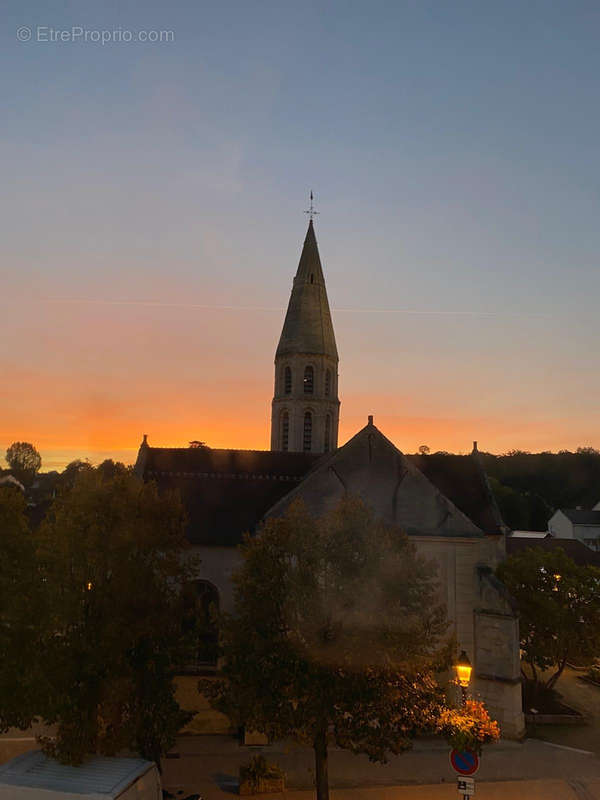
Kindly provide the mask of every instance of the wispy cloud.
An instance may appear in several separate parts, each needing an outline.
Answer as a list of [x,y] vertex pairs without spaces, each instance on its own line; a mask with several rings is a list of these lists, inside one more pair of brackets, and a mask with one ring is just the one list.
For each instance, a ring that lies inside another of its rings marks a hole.
[[[43,298],[39,302],[45,303],[84,304],[116,306],[130,306],[154,308],[168,308],[198,310],[260,312],[285,312],[285,306],[254,306],[203,304],[127,299],[69,298]],[[443,309],[378,308],[354,307],[339,307],[335,306],[331,309],[337,313],[383,314],[443,316],[496,317],[551,318],[555,316],[547,313],[531,312],[519,312],[484,310]]]

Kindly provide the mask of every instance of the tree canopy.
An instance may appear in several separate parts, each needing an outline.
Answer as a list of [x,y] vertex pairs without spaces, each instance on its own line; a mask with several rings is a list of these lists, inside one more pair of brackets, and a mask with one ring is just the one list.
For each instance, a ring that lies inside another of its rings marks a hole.
[[[77,470],[72,486],[62,488],[39,529],[31,534],[23,528],[23,519],[17,515],[10,539],[16,549],[19,532],[29,549],[22,559],[10,556],[7,570],[13,595],[24,595],[33,584],[39,597],[38,615],[21,629],[34,631],[38,648],[38,669],[31,669],[32,652],[13,652],[15,673],[30,676],[31,711],[36,716],[57,727],[56,739],[43,741],[45,750],[63,762],[77,764],[89,753],[113,754],[126,747],[158,762],[160,755],[171,745],[185,718],[174,699],[173,673],[185,645],[182,640],[183,588],[191,573],[193,562],[181,557],[185,548],[183,508],[174,496],[159,494],[154,484],[143,484],[126,469],[85,469]],[[33,558],[35,570],[22,575],[17,562],[31,564]],[[1,712],[0,725],[14,724],[13,716]],[[5,514],[12,514],[11,507],[2,492],[0,499]]]
[[36,670],[40,645],[39,630],[34,622],[39,619],[43,609],[33,541],[28,526],[25,499],[21,490],[10,486],[0,487],[0,654],[0,732],[4,732],[10,727],[28,727],[37,710],[34,689],[39,686],[39,676]]
[[235,614],[221,618],[224,663],[221,681],[201,682],[199,688],[209,695],[214,705],[242,725],[266,733],[272,740],[291,736],[314,747],[318,798],[328,798],[327,749],[330,742],[358,753],[366,753],[373,760],[385,760],[387,753],[398,753],[410,747],[412,738],[420,732],[437,728],[444,699],[433,673],[448,667],[452,644],[445,636],[448,622],[437,594],[434,568],[417,555],[407,536],[377,520],[369,508],[356,499],[347,499],[333,512],[315,521],[302,504],[293,504],[284,517],[269,519],[256,537],[245,539],[243,565],[235,577]]
[[31,444],[27,442],[14,442],[8,448],[6,452],[6,460],[12,470],[20,480],[30,481],[41,468],[42,460],[40,455],[36,448]]
[[545,452],[539,453],[529,453],[522,451],[512,451],[503,455],[481,454],[483,464],[492,481],[492,485],[501,511],[507,525],[514,529],[546,530],[548,521],[557,508],[593,507],[600,499],[600,452],[590,447],[579,447],[576,452],[562,451],[558,453]]
[[[568,660],[584,656],[597,656],[600,646],[600,570],[590,566],[579,566],[560,548],[546,551],[534,546],[510,557],[498,567],[498,575],[518,603],[520,614],[520,632],[522,659],[529,668],[530,674],[523,671],[524,677],[533,683],[534,694],[540,689],[553,689]],[[540,672],[552,670],[549,676],[543,677]]]

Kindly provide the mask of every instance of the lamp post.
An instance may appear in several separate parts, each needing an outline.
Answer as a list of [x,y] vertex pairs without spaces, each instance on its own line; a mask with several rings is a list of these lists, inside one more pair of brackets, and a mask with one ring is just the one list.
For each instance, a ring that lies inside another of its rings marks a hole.
[[467,694],[467,690],[470,682],[472,670],[472,665],[465,651],[462,650],[454,666],[459,684],[461,688],[462,706],[466,706]]

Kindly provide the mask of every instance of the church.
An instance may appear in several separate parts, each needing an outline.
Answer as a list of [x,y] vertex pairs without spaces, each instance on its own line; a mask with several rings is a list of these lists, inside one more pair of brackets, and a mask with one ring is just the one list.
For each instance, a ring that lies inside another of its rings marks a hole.
[[[474,444],[471,455],[406,455],[376,427],[372,415],[350,440],[338,448],[340,405],[338,385],[338,353],[323,271],[311,214],[276,354],[271,421],[271,450],[265,451],[214,449],[194,441],[189,448],[150,447],[145,434],[134,470],[143,480],[154,480],[161,489],[179,489],[188,517],[187,538],[202,562],[194,590],[198,613],[206,613],[210,604],[231,611],[233,603],[231,575],[240,562],[239,545],[245,532],[254,533],[265,518],[284,513],[289,504],[299,497],[315,516],[334,507],[346,493],[359,496],[385,521],[408,534],[420,553],[437,564],[439,585],[458,644],[474,665],[470,693],[484,700],[492,716],[499,721],[504,737],[519,737],[524,731],[520,682],[518,614],[513,601],[494,574],[497,564],[505,558],[507,529],[504,524]],[[197,669],[215,669],[214,632],[207,623],[205,646],[198,655]]]

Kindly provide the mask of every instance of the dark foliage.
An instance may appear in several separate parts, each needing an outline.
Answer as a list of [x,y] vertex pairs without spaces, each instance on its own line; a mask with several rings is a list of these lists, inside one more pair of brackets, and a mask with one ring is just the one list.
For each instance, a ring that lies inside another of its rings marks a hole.
[[22,494],[12,489],[0,492],[1,573],[0,578],[0,643],[4,656],[0,663],[0,730],[12,725],[26,727],[34,716],[57,726],[56,738],[43,740],[44,750],[65,763],[78,764],[90,753],[115,754],[126,747],[156,762],[172,745],[177,732],[188,717],[175,702],[173,677],[185,648],[181,624],[184,586],[194,567],[193,561],[180,557],[185,546],[183,509],[175,496],[158,494],[155,484],[143,484],[124,466],[106,462],[97,470],[88,465],[73,467],[68,483],[62,486],[40,527],[30,532],[25,518]]
[[543,452],[534,454],[516,450],[500,456],[485,453],[481,454],[485,470],[492,480],[492,485],[505,521],[512,529],[546,530],[548,520],[558,508],[590,508],[600,500],[600,452],[592,448],[579,448],[576,452],[562,451],[558,453]]

